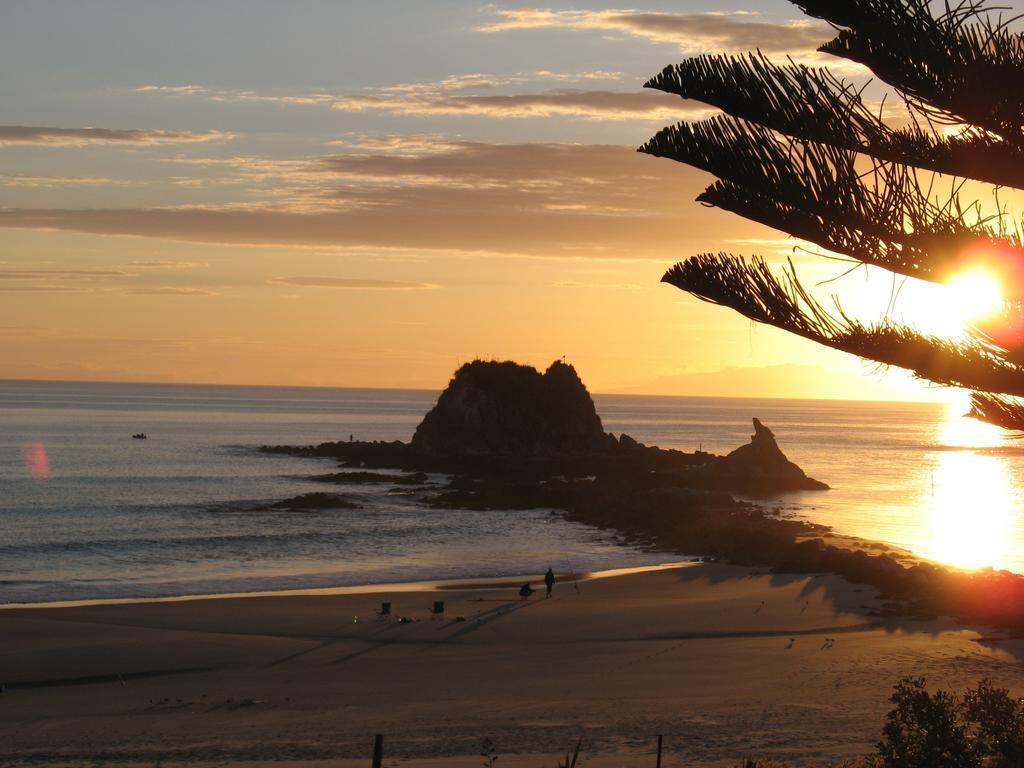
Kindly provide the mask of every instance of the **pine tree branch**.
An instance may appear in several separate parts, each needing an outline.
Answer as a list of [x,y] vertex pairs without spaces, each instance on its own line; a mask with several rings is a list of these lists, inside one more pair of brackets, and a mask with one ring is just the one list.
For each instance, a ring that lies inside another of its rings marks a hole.
[[999,348],[978,337],[957,341],[924,334],[913,329],[888,322],[866,325],[847,316],[837,304],[838,315],[831,314],[813,299],[797,278],[792,263],[779,279],[761,258],[745,260],[726,254],[702,254],[675,265],[661,279],[707,302],[729,307],[752,320],[777,327],[829,347],[880,363],[908,369],[918,377],[940,384],[1009,395],[1024,396],[1024,370],[1006,360]]
[[861,180],[862,174],[856,167],[856,153],[820,144],[780,141],[772,131],[750,122],[723,116],[694,123],[683,123],[665,128],[640,147],[639,151],[659,157],[665,157],[694,166],[739,185],[771,190],[773,195],[791,205],[807,209],[821,204],[832,211],[854,213],[866,219],[873,219],[888,231],[901,230],[903,222],[903,204],[908,196],[909,185],[892,169],[882,171],[888,178],[880,178],[870,191]]
[[[836,26],[852,28],[876,25],[884,28],[908,30],[937,27],[937,20],[932,16],[930,0],[791,0],[807,15],[825,20]],[[985,4],[978,2],[960,2],[948,7],[942,18],[962,23],[972,16],[985,10]]]
[[902,93],[910,102],[933,122],[972,124],[999,136],[1016,145],[1024,144],[1024,103],[1019,88],[1024,79],[1024,36],[1008,31],[1008,21],[994,21],[985,14],[991,9],[988,3],[971,0],[951,5],[940,15],[933,18],[928,0],[793,0],[807,14],[828,20],[842,29],[836,38],[818,50],[861,63]]
[[698,56],[668,67],[647,82],[644,86],[715,106],[736,118],[741,118],[795,138],[823,143],[837,148],[863,153],[881,160],[898,162],[930,171],[1024,189],[1024,148],[985,133],[970,133],[946,138],[915,123],[897,130],[890,127],[862,101],[860,90],[825,70],[795,64],[777,65],[759,53],[742,56]]
[[716,175],[726,182],[714,185],[697,198],[849,256],[909,276],[940,282],[958,269],[967,253],[992,252],[992,267],[1011,273],[1024,263],[1024,247],[1018,238],[986,225],[977,209],[964,211],[955,189],[943,204],[931,201],[921,191],[916,176],[900,165],[873,163],[869,169],[858,168],[858,154],[826,145],[779,139],[774,132],[754,123],[725,116],[695,123],[683,123],[665,128],[640,147],[640,151],[686,163]]
[[863,143],[862,137],[875,129],[877,121],[859,98],[859,92],[850,85],[833,77],[828,71],[799,65],[779,66],[758,53],[744,56],[698,56],[667,67],[648,81],[644,86],[715,106],[732,115],[793,136],[829,144],[845,149],[854,149]]
[[[1009,31],[1007,20],[993,18],[986,0],[948,0],[937,16],[931,14],[936,0],[792,0],[809,14],[829,21],[839,34],[819,50],[860,62],[897,90],[912,113],[907,127],[892,127],[865,105],[860,90],[823,69],[773,63],[758,53],[740,57],[704,56],[690,59],[655,76],[647,86],[719,107],[729,116],[666,128],[639,149],[683,162],[719,177],[697,200],[740,214],[866,264],[874,264],[895,273],[939,281],[964,268],[983,266],[1000,272],[1004,289],[1013,292],[1001,316],[992,315],[963,339],[939,338],[887,321],[869,325],[848,316],[836,302],[836,312],[826,311],[801,285],[792,266],[778,276],[759,258],[746,261],[724,254],[703,254],[676,265],[662,279],[706,301],[730,307],[747,317],[880,364],[904,367],[924,380],[975,390],[973,416],[1024,432],[1024,246],[1018,233],[1010,230],[997,192],[995,215],[984,214],[980,201],[963,205],[960,194],[965,178],[1024,190],[1024,36]],[[934,194],[943,177],[952,180],[948,196]],[[940,126],[964,125],[951,137]]]
[[869,234],[864,229],[873,229],[872,222],[850,215],[844,217],[823,215],[789,205],[775,198],[729,182],[717,181],[697,197],[697,201],[726,210],[863,263],[881,267],[891,272],[934,282],[940,281],[943,269],[951,260],[934,260],[928,252],[895,241],[902,233],[884,232],[885,237]]
[[[974,392],[971,396],[971,408],[967,415],[982,421],[1010,430],[1024,433],[1024,403],[1016,399],[984,393]],[[1024,434],[1017,436],[1024,437]]]

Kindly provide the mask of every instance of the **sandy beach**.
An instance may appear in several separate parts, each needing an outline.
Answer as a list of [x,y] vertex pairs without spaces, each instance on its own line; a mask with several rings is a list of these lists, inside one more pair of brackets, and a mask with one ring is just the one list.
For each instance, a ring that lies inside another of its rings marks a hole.
[[[7,689],[0,697],[0,740],[4,764],[235,765],[367,766],[373,734],[385,734],[385,766],[478,766],[481,740],[491,738],[504,766],[550,766],[581,737],[586,766],[652,766],[656,734],[665,735],[665,765],[730,765],[746,755],[817,766],[868,752],[877,740],[892,684],[902,675],[924,675],[932,685],[960,688],[989,675],[1017,692],[1024,687],[1024,643],[944,620],[926,622],[869,615],[882,605],[874,593],[831,576],[786,576],[715,564],[557,584],[551,600],[538,593],[525,603],[509,588],[342,595],[297,595],[0,611],[0,674]],[[417,619],[407,624],[379,621],[373,612],[388,599],[396,615]],[[433,621],[428,610],[434,600],[446,601],[446,618]]]

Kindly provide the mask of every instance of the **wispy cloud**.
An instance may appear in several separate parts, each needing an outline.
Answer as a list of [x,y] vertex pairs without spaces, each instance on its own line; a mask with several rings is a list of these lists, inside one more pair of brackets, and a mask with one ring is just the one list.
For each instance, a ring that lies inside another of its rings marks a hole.
[[71,128],[31,126],[9,126],[0,126],[0,146],[19,144],[53,146],[79,146],[99,144],[155,145],[193,143],[227,140],[234,138],[234,134],[214,130],[198,132],[148,129]]
[[[205,288],[160,285],[131,285],[142,280],[140,275],[113,269],[12,269],[0,269],[0,292],[13,293],[77,293],[141,295],[204,296],[217,295],[212,291]],[[133,266],[144,266],[148,262],[136,262]]]
[[485,90],[548,81],[580,83],[590,81],[615,81],[621,77],[621,73],[613,71],[599,70],[576,72],[555,72],[547,70],[539,70],[534,72],[501,75],[480,73],[453,75],[438,81],[401,83],[380,88],[383,92],[402,93],[450,93],[471,90]]
[[435,134],[368,134],[350,133],[344,138],[332,140],[326,143],[330,146],[370,153],[383,153],[399,156],[412,156],[426,154],[435,154],[452,152],[458,148],[460,142]]
[[288,104],[321,105],[343,112],[382,112],[405,116],[478,116],[502,118],[530,118],[558,116],[623,120],[641,119],[662,121],[677,118],[684,114],[693,119],[710,113],[707,108],[683,105],[676,96],[647,91],[620,91],[589,89],[558,89],[529,93],[498,94],[494,93],[474,94],[456,93],[449,89],[436,89],[433,84],[407,85],[381,87],[370,93],[327,96],[260,96],[240,94],[237,100],[255,100]]
[[213,296],[218,295],[214,292],[207,289],[166,286],[159,286],[155,287],[147,287],[125,288],[122,293],[130,295],[163,296]]
[[499,118],[518,118],[559,116],[624,120],[634,119],[663,120],[675,118],[688,109],[691,117],[707,114],[707,108],[694,106],[682,107],[677,97],[639,90],[611,90],[607,88],[578,87],[542,88],[545,83],[592,85],[599,81],[614,82],[620,78],[620,73],[608,71],[589,71],[574,73],[544,71],[500,76],[481,73],[454,75],[437,81],[400,83],[380,86],[357,93],[339,94],[316,92],[296,94],[278,94],[184,86],[143,86],[139,92],[195,96],[221,102],[260,102],[298,106],[322,106],[345,112],[363,112],[374,111],[406,116],[489,116]]
[[666,121],[686,116],[692,119],[708,115],[713,110],[700,106],[683,104],[676,96],[644,91],[625,91],[560,89],[537,93],[498,95],[455,95],[437,92],[373,95],[356,95],[337,99],[332,105],[334,109],[348,112],[379,111],[408,116],[463,115],[503,118],[539,118],[557,116],[595,118],[610,120],[643,120]]
[[193,206],[185,208],[51,209],[0,209],[0,226],[140,236],[207,243],[315,247],[393,249],[397,252],[450,252],[569,258],[672,259],[692,248],[709,248],[708,231],[727,231],[732,238],[764,236],[764,228],[691,204],[711,178],[689,167],[636,153],[633,147],[606,145],[539,144],[497,144],[444,140],[444,150],[407,154],[360,152],[290,162],[276,169],[273,161],[239,157],[231,173],[256,173],[268,190],[265,199],[252,205]]
[[539,29],[586,30],[623,35],[673,45],[683,54],[762,52],[771,58],[791,58],[803,64],[827,66],[836,73],[853,76],[870,76],[870,71],[858,63],[820,53],[817,48],[836,34],[830,26],[817,20],[803,18],[786,21],[763,21],[758,13],[745,11],[678,14],[622,9],[590,10],[556,10],[537,8],[504,9],[491,7],[495,19],[476,28],[481,32],[494,33]]
[[67,285],[52,285],[44,284],[22,285],[13,285],[0,283],[0,292],[5,293],[79,293],[92,292],[91,288],[82,287]]
[[505,9],[492,8],[495,20],[479,27],[478,31],[493,33],[529,29],[558,29],[612,31],[677,45],[682,52],[690,54],[714,51],[739,52],[759,49],[766,53],[793,53],[810,52],[832,36],[831,27],[821,22],[802,19],[784,22],[766,22],[749,13],[710,13],[688,14],[657,13],[634,10],[555,10],[536,8]]
[[371,279],[362,279],[314,276],[297,276],[295,277],[280,277],[272,279],[270,283],[301,287],[314,287],[353,290],[414,290],[433,289],[439,286],[426,283]]
[[335,94],[322,92],[288,93],[266,93],[250,90],[228,89],[197,85],[167,85],[147,84],[134,89],[139,93],[180,98],[189,97],[200,97],[211,101],[227,103],[250,102],[263,102],[277,104],[287,104],[303,106],[328,105],[336,98]]
[[2,269],[0,273],[0,280],[22,280],[45,279],[72,280],[86,280],[98,278],[117,277],[126,277],[127,273],[115,270],[84,269],[80,270],[58,270],[54,269],[32,270],[20,270]]
[[128,266],[139,268],[152,269],[188,269],[206,267],[210,265],[196,262],[180,261],[152,260],[135,260],[128,262]]
[[21,174],[0,174],[0,186],[13,187],[40,188],[53,188],[83,186],[127,186],[130,182],[116,180],[104,177],[66,176]]
[[140,92],[151,92],[185,96],[195,95],[208,92],[208,89],[203,86],[193,84],[177,85],[158,85],[148,84],[135,89]]
[[[542,83],[579,84],[602,81],[613,82],[621,78],[621,72],[606,70],[586,70],[577,72],[539,70],[531,72],[518,72],[510,74],[478,73],[453,74],[440,80],[398,83],[378,86],[371,90],[377,93],[392,94],[430,94],[455,93],[477,90],[486,91],[514,86],[519,87]],[[276,104],[303,106],[331,106],[347,95],[323,91],[289,92],[278,93],[241,89],[229,89],[192,84],[184,85],[164,85],[148,84],[134,89],[139,93],[177,97],[199,97],[218,102],[264,102]]]
[[647,290],[651,286],[646,286],[630,283],[601,283],[570,281],[560,281],[553,284],[556,288],[568,288],[598,290],[624,290],[628,291]]

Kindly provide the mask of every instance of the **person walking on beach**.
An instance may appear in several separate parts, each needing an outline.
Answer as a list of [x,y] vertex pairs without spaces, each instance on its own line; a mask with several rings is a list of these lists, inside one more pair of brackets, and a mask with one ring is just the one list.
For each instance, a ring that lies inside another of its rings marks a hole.
[[546,597],[551,598],[553,586],[555,581],[555,577],[553,573],[553,570],[549,567],[544,577],[544,582],[546,586]]

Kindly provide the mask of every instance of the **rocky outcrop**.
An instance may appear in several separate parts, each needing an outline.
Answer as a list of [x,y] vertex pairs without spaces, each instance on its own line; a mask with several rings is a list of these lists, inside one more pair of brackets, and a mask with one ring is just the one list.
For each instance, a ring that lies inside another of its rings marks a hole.
[[359,505],[344,497],[333,494],[317,492],[311,492],[277,502],[264,508],[268,510],[279,510],[301,512],[306,512],[327,510],[358,509]]
[[707,467],[708,473],[728,486],[742,490],[748,488],[760,493],[768,493],[786,490],[828,490],[828,485],[808,477],[800,467],[788,460],[779,447],[771,430],[763,425],[757,418],[753,418],[754,433],[751,437],[751,442],[738,448]]
[[513,363],[477,360],[462,366],[416,430],[410,446],[417,454],[439,456],[512,456],[524,458],[577,456],[609,452],[614,447],[614,439],[605,434],[591,398],[572,365],[556,361],[542,374],[534,368]]
[[508,507],[537,496],[528,485],[553,478],[618,477],[634,476],[648,484],[656,483],[655,475],[665,475],[673,485],[703,490],[735,491],[759,497],[789,491],[827,489],[826,485],[812,479],[782,454],[770,429],[755,418],[752,442],[722,457],[700,451],[691,453],[645,445],[624,434],[617,438],[605,432],[588,391],[571,365],[556,361],[542,374],[533,368],[512,362],[476,361],[461,366],[436,403],[417,428],[411,442],[336,442],[302,448],[264,447],[262,451],[337,458],[348,471],[312,477],[319,481],[340,483],[381,482],[420,484],[427,480],[421,473],[398,478],[364,471],[371,468],[401,469],[413,473],[434,472],[488,480],[486,494],[480,489],[458,489],[452,500],[476,493],[487,498],[483,503],[500,505],[501,494],[506,494]]

